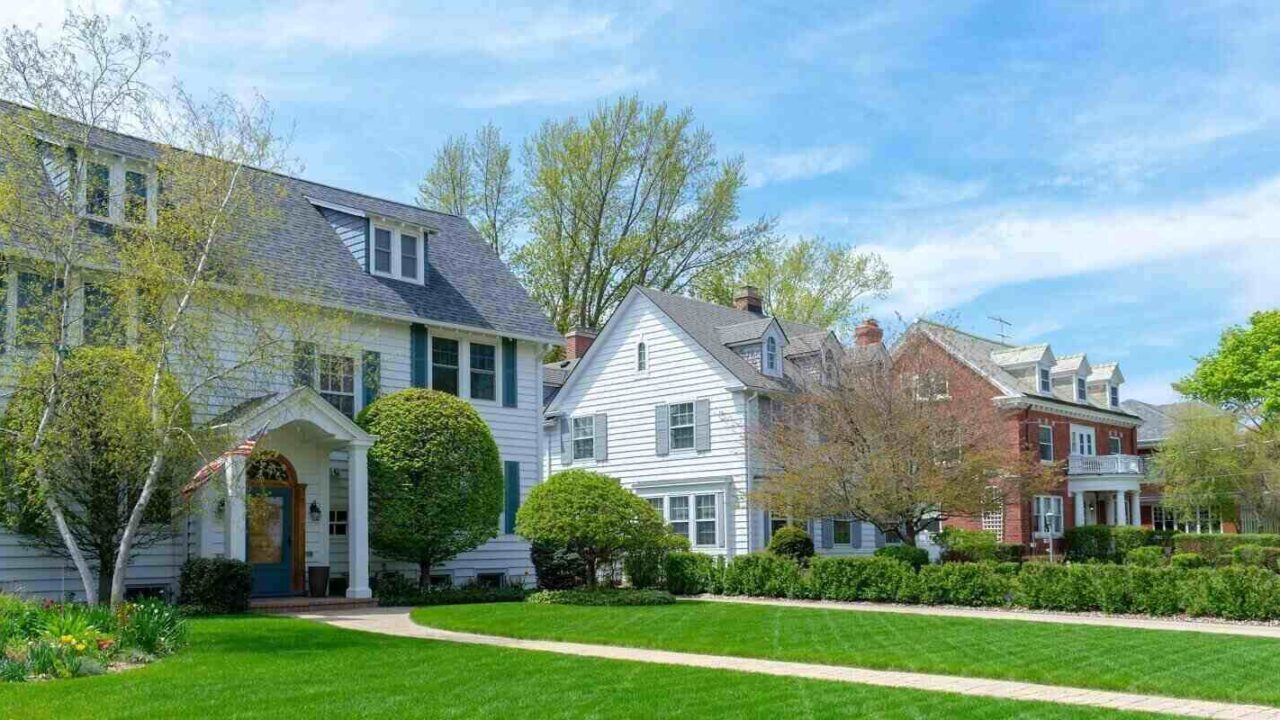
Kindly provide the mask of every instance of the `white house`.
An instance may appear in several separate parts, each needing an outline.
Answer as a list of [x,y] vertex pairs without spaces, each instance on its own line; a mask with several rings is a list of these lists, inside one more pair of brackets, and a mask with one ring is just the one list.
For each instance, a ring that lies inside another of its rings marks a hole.
[[[639,287],[629,293],[597,336],[577,329],[568,336],[568,360],[545,367],[544,382],[548,385],[546,473],[572,468],[589,468],[620,479],[624,485],[653,504],[677,533],[686,534],[697,551],[729,557],[765,548],[772,531],[787,521],[750,506],[748,496],[762,477],[759,453],[751,447],[757,420],[768,417],[770,404],[796,390],[800,382],[821,380],[851,353],[871,355],[884,353],[881,330],[872,323],[859,328],[857,343],[847,350],[829,330],[764,316],[757,290],[743,287],[736,295],[733,308]],[[872,526],[845,518],[809,523],[820,553],[870,553],[886,539]]]
[[[500,449],[506,475],[506,509],[495,539],[439,567],[437,581],[499,583],[532,577],[527,544],[513,534],[514,513],[523,495],[540,480],[542,404],[541,359],[550,346],[563,342],[540,309],[465,219],[285,176],[280,227],[266,234],[250,258],[279,283],[280,293],[306,287],[313,302],[354,316],[333,343],[295,343],[292,374],[284,370],[250,389],[230,382],[200,397],[197,419],[231,430],[239,438],[276,453],[257,463],[234,451],[204,469],[187,490],[197,499],[197,511],[178,520],[172,539],[146,549],[131,562],[129,588],[174,587],[179,566],[190,556],[222,556],[246,559],[255,566],[255,594],[284,595],[303,593],[309,566],[326,566],[335,576],[348,578],[348,597],[369,597],[369,575],[397,567],[369,554],[366,458],[373,439],[351,422],[357,411],[380,395],[410,387],[433,387],[469,400],[489,424]],[[80,594],[79,578],[67,561],[23,545],[20,537],[0,531],[0,590],[52,597]],[[142,202],[153,218],[155,146],[134,137],[102,131],[89,170],[113,190],[131,193],[131,208]],[[15,317],[25,288],[44,280],[24,268],[18,249],[0,240],[0,404],[12,386],[15,372],[28,358]],[[104,203],[92,218],[107,232],[123,219],[125,202]],[[250,517],[244,508],[247,489],[266,497],[265,511]],[[84,282],[75,280],[76,302],[83,302]]]

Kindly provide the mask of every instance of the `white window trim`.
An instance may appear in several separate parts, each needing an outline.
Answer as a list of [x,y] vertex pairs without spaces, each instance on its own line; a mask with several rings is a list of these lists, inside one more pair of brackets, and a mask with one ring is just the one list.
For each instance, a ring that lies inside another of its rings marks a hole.
[[1076,401],[1083,403],[1088,401],[1088,396],[1087,379],[1082,377],[1076,376],[1074,380],[1073,391]]
[[[1062,495],[1038,495],[1033,497],[1033,536],[1041,538],[1063,538],[1065,524],[1063,516],[1063,509],[1064,505]],[[1043,521],[1044,516],[1041,510],[1046,501],[1050,510],[1054,515],[1053,529],[1045,530]]]
[[[641,490],[635,491],[647,502],[658,499],[662,501],[663,508],[660,512],[664,521],[670,526],[671,497],[687,497],[688,518],[680,521],[688,524],[686,535],[692,547],[704,549],[721,548],[725,546],[725,511],[724,504],[725,492],[721,489],[701,489],[693,488],[661,492]],[[715,542],[709,544],[697,542],[697,500],[698,496],[710,496],[714,498],[713,507],[715,514],[714,519],[700,522],[714,522]]]
[[[327,395],[341,396],[345,397],[350,395],[352,399],[353,419],[362,408],[360,402],[362,398],[361,365],[359,358],[353,357],[343,352],[332,349],[317,348],[315,358],[315,374],[313,380],[313,389],[323,397]],[[322,365],[326,357],[350,361],[352,366],[352,393],[323,390],[320,383],[323,374]]]
[[[595,429],[594,422],[596,417],[592,414],[588,414],[570,418],[569,436],[569,450],[571,458],[574,463],[594,460],[595,454],[594,440],[595,436]],[[578,456],[577,448],[579,439],[589,441],[591,450],[584,456]],[[580,421],[589,426],[590,432],[580,439],[577,435],[577,429]]]
[[1052,369],[1044,366],[1037,366],[1037,387],[1040,394],[1053,395]]
[[[694,398],[674,400],[667,403],[667,411],[668,453],[676,453],[695,452],[697,445],[697,431],[696,402]],[[675,447],[675,430],[677,426],[672,422],[675,406],[685,404],[690,405],[690,423],[686,425],[680,425],[681,428],[688,427],[692,429],[691,444],[687,447]]]
[[651,355],[648,343],[645,337],[641,336],[635,344],[633,358],[633,369],[636,375],[642,377],[648,376],[651,363]]
[[[1097,456],[1097,436],[1096,427],[1072,424],[1070,426],[1071,438],[1071,443],[1069,447],[1071,454],[1086,456]],[[1082,443],[1077,442],[1080,435],[1086,435],[1091,438],[1088,449],[1093,452],[1083,452],[1085,449]]]
[[[830,542],[832,547],[850,548],[854,547],[856,521],[851,518],[831,518],[832,535]],[[849,540],[846,542],[840,542],[836,540],[835,527],[836,523],[846,523],[849,527]]]
[[1042,429],[1049,428],[1049,459],[1044,459],[1041,455],[1041,464],[1050,464],[1054,462],[1054,454],[1056,450],[1054,446],[1054,440],[1051,423],[1046,423],[1042,422],[1037,425],[1037,453],[1039,456],[1043,444],[1040,440],[1040,433]]
[[[384,220],[372,220],[370,224],[369,247],[369,272],[373,275],[420,285],[425,284],[425,259],[426,246],[424,229]],[[401,236],[415,237],[417,272],[415,277],[406,277],[402,275],[402,265]],[[378,229],[390,233],[391,239],[390,247],[391,263],[389,272],[378,270],[376,266],[376,246]]]
[[1119,395],[1119,387],[1109,382],[1106,385],[1106,401],[1109,408],[1117,408],[1120,406]]
[[[461,364],[465,353],[466,395],[461,395],[463,382],[461,376],[459,380],[459,396],[473,403],[483,405],[497,405],[501,399],[502,389],[501,385],[503,372],[501,353],[501,341],[495,338],[496,342],[488,342],[481,340],[467,340],[459,342],[459,360]],[[494,386],[494,398],[481,398],[473,397],[471,390],[471,347],[473,343],[492,347],[494,352]]]
[[[949,400],[951,396],[949,390],[949,377],[943,370],[931,370],[921,374],[912,375],[913,396],[916,400],[924,402]],[[943,388],[942,392],[930,394],[925,391],[926,387],[931,380],[930,376],[941,377]]]
[[767,374],[778,374],[779,351],[777,339],[773,335],[769,335],[765,341],[763,351],[763,363]]

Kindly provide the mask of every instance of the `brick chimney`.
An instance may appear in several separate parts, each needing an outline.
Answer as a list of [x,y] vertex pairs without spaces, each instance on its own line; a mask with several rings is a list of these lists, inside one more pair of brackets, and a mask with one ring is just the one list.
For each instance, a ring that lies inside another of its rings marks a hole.
[[746,285],[738,288],[735,292],[733,298],[734,307],[739,310],[750,312],[759,316],[763,316],[763,306],[758,288],[752,286]]
[[566,349],[566,358],[571,360],[583,357],[597,336],[597,332],[590,328],[575,326],[566,335],[567,346]]
[[884,333],[876,320],[869,318],[855,328],[855,343],[858,345],[872,345],[882,342]]

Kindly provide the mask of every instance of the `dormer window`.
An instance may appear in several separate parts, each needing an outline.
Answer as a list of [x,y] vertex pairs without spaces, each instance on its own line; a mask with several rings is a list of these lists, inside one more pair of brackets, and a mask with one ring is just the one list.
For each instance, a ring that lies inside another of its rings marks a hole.
[[374,248],[373,269],[374,273],[390,274],[392,265],[392,235],[390,230],[376,227],[374,237]]
[[1108,395],[1110,407],[1114,408],[1119,406],[1119,394],[1117,385],[1108,384]]
[[400,238],[401,248],[401,266],[400,275],[405,278],[417,280],[419,263],[418,258],[418,239],[411,235],[401,234]]
[[1051,370],[1049,368],[1041,367],[1038,372],[1039,374],[1039,389],[1042,394],[1051,394],[1052,392]]
[[777,343],[775,338],[771,336],[766,340],[765,363],[766,369],[770,372],[776,372],[777,368]]
[[371,272],[376,275],[415,282],[421,281],[423,272],[424,243],[422,233],[405,231],[391,227],[374,225],[373,230]]
[[1076,380],[1076,397],[1078,402],[1086,402],[1087,398],[1087,387],[1085,378],[1077,377]]

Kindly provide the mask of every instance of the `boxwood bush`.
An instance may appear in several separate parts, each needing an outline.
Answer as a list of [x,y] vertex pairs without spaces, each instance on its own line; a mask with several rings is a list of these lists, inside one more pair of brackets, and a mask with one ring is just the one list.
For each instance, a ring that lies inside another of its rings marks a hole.
[[1012,572],[1005,566],[992,562],[976,563],[952,563],[925,566],[919,569],[915,590],[915,598],[919,603],[970,606],[998,606],[1007,604],[1012,596],[1017,569],[1015,564]]
[[877,549],[874,553],[875,556],[886,557],[898,560],[911,565],[913,569],[917,570],[930,563],[928,552],[921,548],[904,545],[889,545]]
[[1280,558],[1280,547],[1269,547],[1258,545],[1247,544],[1234,547],[1232,551],[1232,564],[1260,567],[1276,572],[1280,569],[1277,563]]
[[1194,552],[1175,552],[1170,559],[1170,565],[1180,568],[1189,569],[1204,567],[1208,565],[1207,561],[1199,554]]
[[788,525],[781,528],[773,534],[768,545],[768,551],[776,555],[789,558],[806,566],[815,553],[815,549],[812,539],[807,532],[798,527]]
[[996,560],[997,549],[999,545],[996,534],[990,531],[970,530],[954,527],[948,527],[936,536],[936,542],[942,549],[942,562],[979,562]]
[[192,614],[229,614],[246,612],[249,607],[249,601],[252,588],[252,569],[246,562],[227,558],[191,558],[182,565],[179,578],[179,604]]
[[676,595],[693,595],[716,591],[720,585],[719,577],[722,560],[700,553],[684,551],[668,552],[663,559],[663,573],[667,590]]
[[1191,552],[1199,554],[1209,563],[1215,565],[1230,563],[1232,550],[1239,545],[1255,545],[1267,547],[1280,547],[1280,534],[1178,534],[1173,537],[1173,545],[1176,552]]
[[1147,567],[1159,567],[1166,563],[1164,548],[1153,546],[1137,547],[1129,550],[1125,557],[1125,564]]
[[887,557],[865,557],[819,557],[813,561],[809,581],[810,590],[814,597],[832,600],[855,600],[885,602],[913,602],[916,592],[916,576],[909,564]]
[[731,595],[800,598],[808,596],[806,579],[798,563],[791,559],[768,553],[752,553],[737,558],[725,567],[722,580],[722,592]]
[[601,589],[550,590],[535,592],[527,597],[526,602],[538,604],[591,606],[637,606],[668,605],[676,603],[676,598],[670,593],[662,590],[627,588],[614,589],[600,588]]

